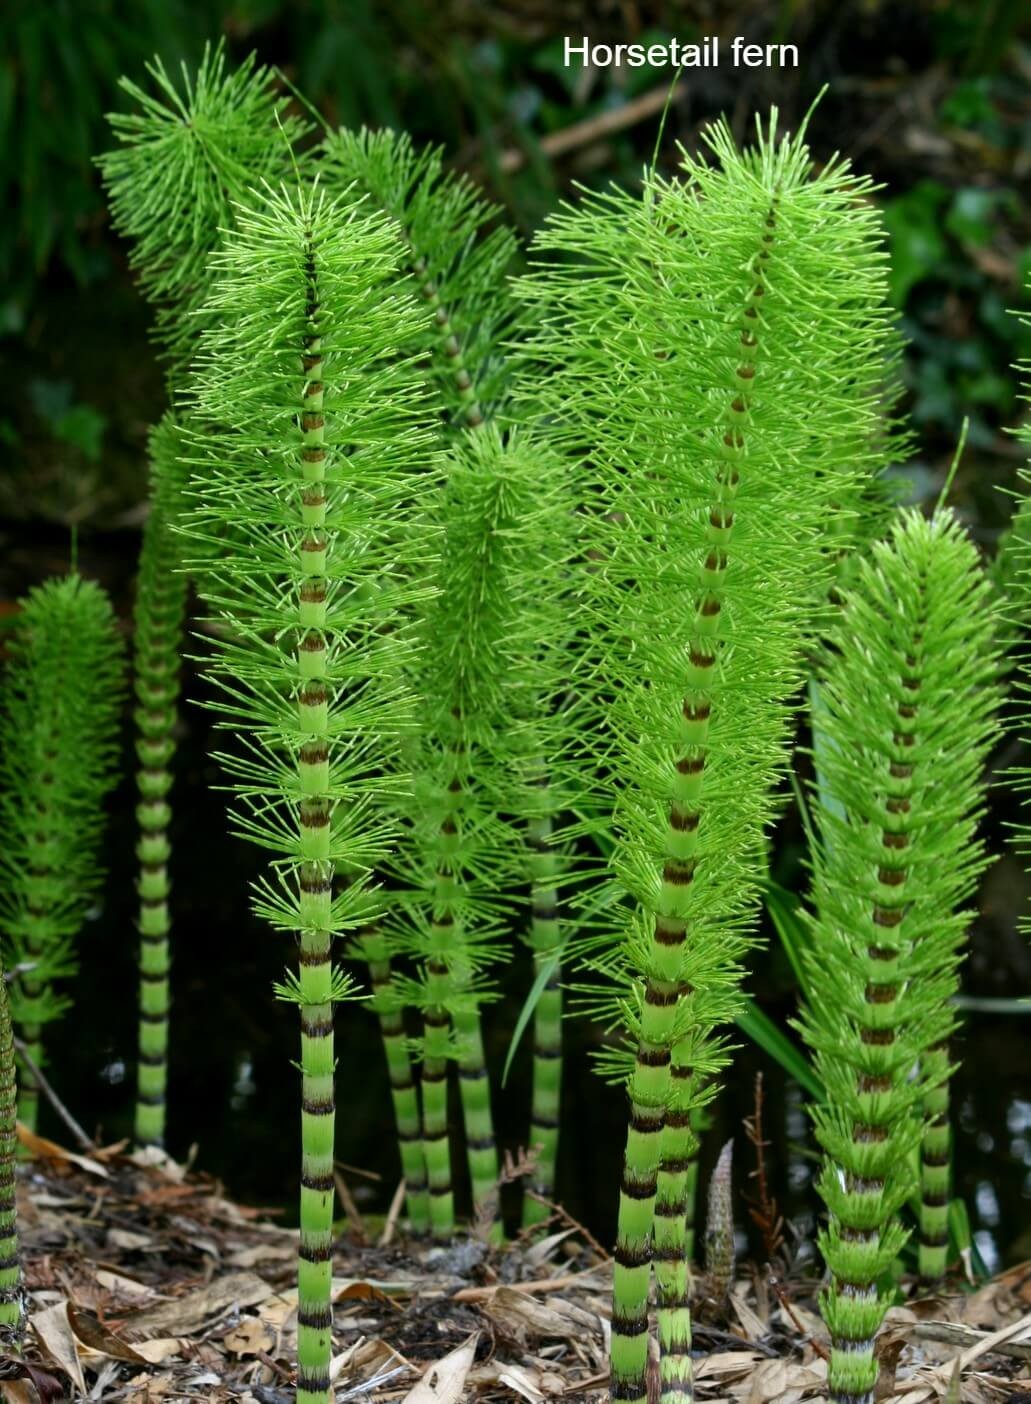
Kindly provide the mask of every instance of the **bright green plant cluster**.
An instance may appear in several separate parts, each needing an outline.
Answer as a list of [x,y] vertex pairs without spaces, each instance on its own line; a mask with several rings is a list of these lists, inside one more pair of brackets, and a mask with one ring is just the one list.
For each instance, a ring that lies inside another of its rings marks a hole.
[[826,1158],[819,1188],[831,1216],[820,1246],[834,1278],[822,1306],[833,1344],[830,1371],[831,1397],[849,1402],[871,1398],[878,1373],[872,1345],[890,1298],[879,1286],[907,1237],[898,1212],[915,1189],[914,1155],[922,1157],[919,1271],[933,1282],[945,1275],[949,1187],[948,1040],[957,1020],[951,1004],[969,913],[963,910],[986,859],[975,832],[983,800],[982,771],[995,731],[998,659],[993,640],[993,596],[971,542],[950,514],[939,510],[930,520],[908,511],[861,565],[828,657],[822,692],[823,764],[819,846],[814,854],[813,929],[809,953],[809,999],[803,1026],[827,1095],[813,1115]]
[[[73,572],[34,588],[24,601],[11,644],[0,708],[0,930],[4,936],[7,968],[18,977],[11,991],[14,1017],[28,1058],[38,1067],[43,1063],[43,1027],[66,1011],[68,999],[58,986],[77,969],[79,936],[89,908],[101,890],[104,871],[99,859],[104,825],[103,799],[117,779],[118,725],[123,697],[123,651],[111,605],[101,588]],[[18,1115],[31,1129],[35,1127],[39,1092],[32,1074],[23,1075]]]
[[[921,1276],[936,1282],[947,1269],[949,1039],[971,894],[986,860],[976,833],[1000,688],[996,593],[953,515],[894,511],[881,476],[906,439],[893,418],[900,344],[888,298],[889,268],[870,184],[836,157],[821,164],[772,117],[743,152],[720,122],[671,177],[649,167],[639,190],[587,197],[548,220],[531,250],[531,270],[512,280],[517,243],[473,185],[396,133],[335,132],[312,144],[271,74],[249,63],[233,74],[217,51],[178,86],[157,63],[136,115],[114,119],[120,147],[101,160],[115,216],[156,313],[175,406],[151,437],[151,494],[134,611],[141,980],[136,1140],[161,1143],[167,1087],[174,740],[188,583],[205,615],[197,645],[234,829],[265,856],[251,906],[298,954],[275,993],[299,1009],[301,1093],[297,1399],[331,1400],[335,1115],[334,1005],[365,1000],[380,1024],[412,1232],[450,1241],[465,1216],[495,1245],[504,1239],[490,1006],[518,939],[528,944],[534,973],[512,1044],[534,1022],[524,1226],[544,1221],[557,1192],[564,1014],[592,1015],[609,1035],[599,1065],[629,1098],[612,1297],[612,1398],[647,1404],[652,1301],[656,1306],[661,1404],[692,1398],[692,1217],[699,1131],[728,1061],[733,1021],[800,1066],[822,1150],[831,1397],[866,1404],[875,1385],[874,1339],[915,1200]],[[118,652],[109,605],[74,574],[29,595],[12,652],[3,712],[4,936],[29,1057],[96,881],[100,802],[113,774]],[[758,931],[772,823],[783,809],[795,726],[807,694],[814,769],[811,913],[781,903],[779,926],[797,925],[809,1063],[743,999],[742,982]],[[734,1278],[729,1147],[710,1191],[709,1308],[722,1310]],[[11,1057],[0,1007],[0,1215],[5,1209]],[[451,1107],[460,1107],[471,1196],[456,1197]],[[0,1250],[0,1328],[18,1284],[12,1243]]]

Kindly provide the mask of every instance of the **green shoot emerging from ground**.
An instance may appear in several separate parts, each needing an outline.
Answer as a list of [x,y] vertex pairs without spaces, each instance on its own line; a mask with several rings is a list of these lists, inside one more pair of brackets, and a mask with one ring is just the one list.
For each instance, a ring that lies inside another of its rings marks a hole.
[[[415,304],[396,294],[396,238],[386,221],[304,190],[276,195],[244,214],[214,261],[215,282],[191,396],[192,424],[226,424],[224,433],[187,429],[195,509],[187,518],[189,533],[209,543],[233,526],[221,553],[202,577],[201,592],[223,631],[212,667],[220,687],[212,704],[244,743],[222,758],[238,796],[236,826],[270,854],[270,869],[256,891],[256,911],[299,942],[299,971],[278,988],[281,997],[297,1002],[301,1017],[302,1145],[298,1401],[325,1404],[330,1400],[334,1107],[333,1004],[353,996],[353,985],[331,959],[334,936],[353,933],[378,912],[367,877],[386,860],[393,833],[383,801],[400,787],[394,758],[411,709],[401,677],[410,655],[402,619],[419,593],[410,583],[429,550],[425,534],[406,533],[422,485],[433,481],[419,460],[428,436],[416,427],[420,398],[415,371],[397,352],[417,322]],[[332,881],[338,867],[353,878],[335,898]]]
[[167,1076],[171,916],[169,908],[170,806],[181,649],[187,579],[182,569],[182,538],[177,532],[186,469],[179,459],[180,430],[169,414],[151,435],[150,513],[144,528],[134,615],[134,679],[136,710],[139,805],[136,813],[139,826],[140,1013],[135,1134],[139,1145],[164,1143]]
[[877,1375],[873,1338],[891,1300],[877,1286],[907,1237],[896,1214],[915,1188],[914,1151],[924,1138],[925,1242],[937,1261],[920,1263],[939,1277],[944,1267],[948,1186],[941,1174],[948,1161],[946,1042],[956,1020],[951,1006],[968,914],[959,908],[972,892],[985,858],[975,828],[983,800],[982,769],[995,729],[998,657],[993,640],[993,600],[972,544],[949,513],[939,510],[929,522],[913,510],[858,569],[827,664],[822,696],[823,791],[834,799],[819,806],[821,846],[815,858],[813,937],[807,978],[811,996],[803,1025],[828,1097],[813,1113],[826,1158],[819,1186],[831,1216],[821,1244],[834,1279],[822,1303],[833,1346],[829,1380],[831,1397],[843,1404],[870,1404]]
[[627,1079],[631,1110],[619,1215],[613,1321],[613,1399],[646,1401],[648,1291],[654,1229],[664,1401],[682,1401],[691,1389],[685,1207],[693,1112],[727,1055],[718,1031],[739,1008],[739,960],[747,945],[764,872],[761,836],[773,813],[772,784],[784,767],[790,697],[800,680],[800,656],[826,561],[820,542],[835,504],[849,494],[853,473],[871,472],[882,461],[871,445],[891,335],[876,212],[862,199],[869,187],[834,159],[816,177],[802,139],[777,141],[773,122],[753,151],[741,156],[723,124],[708,133],[718,164],[687,160],[683,183],[648,178],[642,202],[614,194],[551,222],[540,248],[575,254],[585,266],[552,269],[523,284],[541,326],[536,349],[559,367],[542,392],[572,450],[588,454],[595,479],[585,532],[594,557],[582,580],[597,652],[595,686],[609,704],[599,736],[603,797],[615,816],[615,880],[625,896],[625,925],[602,933],[588,959],[616,988],[598,1007],[626,1029],[628,1048],[611,1062],[613,1072]]
[[[12,1011],[28,1053],[37,1066],[43,1066],[42,1026],[62,1013],[68,1003],[52,986],[74,973],[77,966],[76,942],[87,912],[102,886],[104,871],[99,855],[104,825],[103,799],[115,782],[120,711],[124,691],[123,653],[109,599],[96,584],[73,573],[33,589],[23,602],[5,675],[0,716],[0,922],[7,968],[19,974],[12,991]],[[19,1118],[35,1128],[39,1091],[30,1076],[22,1076]]]

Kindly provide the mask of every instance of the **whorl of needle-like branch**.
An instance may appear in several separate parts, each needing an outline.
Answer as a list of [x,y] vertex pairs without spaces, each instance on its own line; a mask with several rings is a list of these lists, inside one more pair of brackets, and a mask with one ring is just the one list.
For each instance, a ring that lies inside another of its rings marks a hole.
[[[295,935],[300,967],[276,989],[299,1006],[301,1027],[302,1153],[299,1277],[298,1401],[325,1404],[330,1400],[334,1105],[333,1004],[354,995],[353,983],[333,962],[333,938],[353,934],[381,912],[370,876],[385,865],[398,828],[389,806],[405,789],[397,751],[413,717],[405,673],[412,665],[412,642],[405,620],[426,591],[419,583],[434,543],[420,516],[420,494],[437,481],[420,461],[431,436],[421,426],[423,399],[416,370],[401,352],[419,323],[415,303],[397,292],[396,235],[387,221],[305,189],[256,198],[213,258],[214,281],[191,392],[185,456],[193,470],[185,528],[203,549],[232,528],[200,578],[199,591],[218,627],[209,671],[218,689],[209,703],[239,743],[219,756],[235,795],[234,826],[269,854],[269,870],[256,886],[254,908],[275,928]],[[338,870],[351,879],[335,896],[332,887]]]
[[210,290],[210,255],[221,243],[223,230],[236,222],[236,203],[264,181],[277,182],[290,174],[292,150],[307,130],[306,123],[287,112],[290,99],[277,93],[274,75],[250,54],[236,70],[227,69],[224,43],[207,47],[195,75],[183,65],[178,86],[157,56],[146,68],[153,84],[150,92],[124,77],[119,86],[137,105],[137,112],[110,114],[109,121],[119,145],[99,158],[115,229],[132,242],[131,263],[139,272],[141,290],[157,309],[157,331],[174,382],[180,380],[193,354],[204,318],[201,309]]
[[[8,968],[25,967],[11,991],[12,1012],[32,1059],[42,1066],[41,1027],[62,1013],[68,1002],[52,985],[77,969],[76,939],[104,877],[100,851],[104,828],[103,799],[117,780],[118,728],[124,691],[123,650],[109,598],[99,586],[73,572],[32,589],[24,600],[11,643],[0,705],[0,923]],[[22,1077],[19,1118],[34,1127],[39,1093],[30,1077]]]
[[[869,1404],[876,1380],[874,1336],[890,1301],[876,1285],[907,1237],[896,1215],[917,1184],[911,1155],[923,1140],[925,1163],[946,1164],[949,1146],[940,1090],[950,1072],[945,1046],[957,1016],[951,1004],[969,914],[961,906],[971,895],[986,858],[975,830],[983,803],[983,765],[996,729],[998,659],[992,594],[972,543],[949,512],[940,510],[929,520],[910,510],[859,567],[829,653],[821,693],[821,728],[826,741],[817,807],[821,844],[814,858],[812,941],[807,960],[809,997],[802,1024],[828,1097],[812,1111],[826,1161],[819,1185],[831,1217],[820,1242],[833,1276],[822,1307],[832,1339],[829,1390],[839,1404]],[[925,1188],[934,1196],[923,1228],[944,1246],[948,1189],[925,1171]]]
[[[594,1003],[626,1030],[627,1046],[609,1065],[630,1087],[631,1116],[617,1241],[613,1330],[613,1398],[643,1402],[646,1392],[648,1286],[660,1148],[668,1107],[689,1144],[691,1111],[725,1056],[718,1030],[738,1009],[739,960],[748,943],[763,875],[762,832],[774,813],[773,782],[784,767],[791,698],[801,676],[801,653],[827,585],[826,525],[860,474],[876,471],[886,454],[875,433],[893,335],[878,214],[865,198],[870,187],[834,158],[817,173],[801,136],[777,141],[774,118],[752,151],[740,155],[723,123],[707,133],[716,163],[687,159],[683,181],[646,180],[643,200],[613,193],[551,220],[538,247],[572,260],[550,265],[521,285],[538,329],[530,353],[557,367],[539,392],[559,439],[587,459],[593,483],[582,531],[590,559],[581,583],[598,657],[592,685],[603,702],[597,769],[617,837],[612,877],[625,896],[623,914],[583,953],[615,989]],[[690,1393],[689,1327],[684,1274],[678,1271],[664,1288],[664,1398]],[[670,1145],[662,1207],[672,1226],[663,1236],[662,1261],[683,1261],[686,1154]]]

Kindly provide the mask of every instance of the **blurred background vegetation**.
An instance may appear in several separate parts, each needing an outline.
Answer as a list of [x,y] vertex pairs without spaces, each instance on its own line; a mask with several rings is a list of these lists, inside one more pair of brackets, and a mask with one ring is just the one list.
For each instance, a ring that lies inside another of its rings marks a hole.
[[1018,450],[1002,433],[1019,412],[1011,361],[1029,352],[1028,331],[1010,314],[1031,274],[1031,214],[1026,197],[1031,160],[1031,53],[1018,29],[1022,0],[924,0],[913,3],[742,0],[724,7],[698,0],[513,0],[502,6],[466,0],[7,0],[0,24],[0,166],[7,217],[0,228],[0,455],[0,511],[107,527],[133,524],[143,488],[141,453],[146,428],[160,410],[160,385],[146,341],[146,318],[127,277],[124,250],[110,234],[92,157],[111,143],[103,115],[124,101],[115,83],[122,72],[141,79],[145,60],[159,52],[169,67],[196,61],[205,42],[224,36],[237,59],[253,48],[301,88],[331,123],[404,126],[417,140],[443,143],[453,164],[479,177],[525,235],[575,182],[633,181],[653,147],[669,71],[563,68],[562,35],[588,35],[596,42],[691,40],[708,33],[798,45],[798,70],[689,70],[681,80],[666,132],[663,157],[672,164],[677,140],[692,146],[705,119],[726,110],[740,135],[772,100],[796,121],[825,82],[830,85],[811,126],[818,155],[840,148],[880,181],[894,264],[893,290],[911,342],[906,372],[920,452],[908,471],[919,490],[922,471],[949,451],[963,414],[971,414],[971,454],[961,488],[986,532],[997,529],[1007,505],[990,486],[1010,479]]
[[[65,566],[73,523],[84,568],[108,586],[127,616],[144,504],[146,431],[163,409],[163,382],[148,341],[148,317],[108,223],[93,158],[111,143],[103,114],[122,105],[118,75],[142,79],[145,60],[159,52],[170,70],[222,36],[236,60],[253,49],[307,95],[330,123],[407,127],[417,141],[443,144],[450,162],[479,179],[525,237],[576,184],[633,183],[654,149],[670,71],[563,68],[563,35],[607,43],[720,37],[798,45],[798,70],[689,70],[678,83],[659,157],[672,168],[678,141],[692,148],[705,121],[726,111],[739,137],[774,102],[792,126],[827,83],[809,131],[817,159],[839,150],[876,178],[890,236],[894,295],[908,340],[905,407],[915,427],[915,454],[899,471],[902,492],[918,500],[937,492],[965,415],[970,417],[969,445],[952,496],[989,552],[1005,523],[1023,452],[1009,434],[1024,411],[1012,362],[1031,357],[1030,331],[1014,317],[1031,274],[1031,35],[1020,30],[1023,0],[742,0],[721,7],[706,0],[528,0],[200,0],[6,0],[0,20],[0,169],[6,214],[0,232],[0,614],[28,585]],[[200,1138],[204,1165],[224,1174],[237,1192],[287,1202],[294,1172],[293,1125],[285,1138],[266,1123],[294,1057],[294,1023],[268,1011],[283,952],[240,911],[249,858],[225,836],[219,804],[211,802],[207,726],[191,706],[184,712],[178,849],[182,874],[173,1056],[172,1149]],[[1031,1190],[1031,1058],[1024,1017],[998,1019],[991,1012],[971,1017],[957,1092],[960,1188],[969,1200],[985,1257],[1031,1251],[1018,1237]],[[132,927],[133,793],[127,782],[115,813],[112,896],[86,940],[77,1009],[100,1008],[102,1018],[65,1020],[52,1054],[70,1103],[114,1135],[125,1128],[134,1043],[134,977],[127,946]],[[1027,912],[1031,883],[1019,859],[1004,855],[987,879],[965,979],[968,998],[987,1000],[1031,990],[1031,956],[1016,923]],[[617,1165],[583,1160],[596,1122],[622,1126],[623,1105],[574,1060],[570,1077],[582,1134],[566,1137],[559,1191],[606,1234]],[[369,1077],[349,1092],[348,1154],[383,1175],[388,1199],[394,1167],[376,1112],[384,1093]],[[755,972],[754,987],[779,1022],[793,1010],[791,976],[774,944]],[[750,1046],[718,1111],[713,1146],[749,1112],[757,1051]],[[489,1054],[500,1063],[529,977],[517,957]],[[804,1209],[809,1171],[804,1156],[780,1168],[788,1212]],[[341,1070],[377,1056],[360,1020],[345,1023]],[[799,1143],[805,1129],[792,1084],[778,1086],[772,1113]],[[792,886],[802,882],[798,825],[781,833],[779,877]],[[993,848],[1007,817],[993,808]]]

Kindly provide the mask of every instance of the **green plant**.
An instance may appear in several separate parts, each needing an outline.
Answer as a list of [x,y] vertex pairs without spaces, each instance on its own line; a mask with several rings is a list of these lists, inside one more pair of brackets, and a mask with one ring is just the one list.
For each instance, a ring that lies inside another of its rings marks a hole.
[[486,1225],[494,1221],[498,1170],[478,1010],[490,993],[489,966],[504,955],[504,921],[527,859],[501,811],[528,822],[541,798],[527,767],[543,752],[557,760],[555,654],[568,626],[558,586],[568,547],[566,465],[541,444],[488,427],[455,445],[446,462],[447,482],[435,508],[443,545],[435,595],[419,619],[421,647],[413,686],[421,700],[419,728],[410,760],[414,779],[412,821],[400,847],[401,871],[408,886],[394,948],[417,961],[418,976],[398,979],[397,990],[423,1016],[422,1075],[425,1147],[433,1231],[446,1238],[454,1231],[447,1138],[446,1083],[448,1060],[457,1061],[476,1216]]
[[608,1060],[609,1071],[627,1080],[631,1107],[616,1249],[612,1360],[614,1399],[646,1399],[648,1283],[655,1257],[664,1401],[690,1390],[685,1205],[694,1113],[729,1054],[719,1030],[740,1008],[740,960],[749,943],[763,873],[763,831],[774,811],[771,785],[784,768],[788,702],[801,677],[800,651],[830,567],[820,536],[857,474],[875,472],[885,450],[873,440],[891,335],[876,214],[862,199],[869,185],[833,160],[816,177],[802,135],[778,142],[773,121],[744,156],[721,124],[706,135],[719,164],[686,158],[682,183],[647,176],[643,200],[613,193],[551,221],[537,247],[578,256],[581,264],[549,269],[524,286],[541,327],[535,349],[559,369],[542,390],[567,445],[590,456],[593,478],[588,521],[594,560],[581,582],[595,639],[592,675],[607,707],[600,744],[617,847],[611,871],[627,897],[623,921],[585,949],[589,963],[616,983],[613,996],[595,995],[595,1006],[626,1030],[628,1047]]
[[814,853],[812,937],[805,958],[810,994],[802,1025],[828,1096],[812,1112],[825,1157],[819,1188],[831,1215],[820,1242],[834,1279],[822,1302],[833,1345],[829,1381],[832,1398],[849,1404],[869,1398],[877,1379],[872,1341],[890,1300],[878,1284],[907,1237],[897,1213],[915,1185],[912,1152],[923,1142],[920,1272],[935,1279],[944,1271],[948,1197],[947,1040],[957,1019],[951,1006],[968,914],[962,909],[986,860],[976,830],[983,797],[980,775],[995,729],[997,654],[992,641],[994,603],[973,546],[949,512],[939,509],[930,520],[907,511],[858,569],[827,661],[821,696],[824,796],[816,795],[820,839]]
[[[405,619],[425,588],[413,582],[428,553],[427,533],[414,534],[421,490],[435,481],[419,461],[430,436],[418,426],[421,398],[413,367],[396,353],[418,326],[415,305],[397,290],[396,237],[387,221],[303,187],[295,193],[268,194],[261,206],[244,213],[211,262],[215,278],[190,395],[184,454],[192,469],[186,530],[203,548],[224,542],[200,577],[200,592],[220,629],[209,671],[219,687],[211,705],[244,746],[220,756],[237,798],[235,828],[269,853],[269,870],[254,892],[255,911],[299,943],[299,968],[276,991],[299,1006],[301,1020],[302,1138],[299,1274],[298,1401],[328,1404],[330,1385],[334,1105],[333,1004],[354,997],[354,984],[332,961],[333,941],[381,915],[381,901],[368,876],[384,866],[395,831],[385,804],[403,785],[395,754],[412,712],[402,673],[411,660]],[[332,880],[339,867],[353,877],[334,897]]]
[[[77,969],[76,941],[90,905],[101,889],[104,870],[99,858],[104,828],[103,798],[115,783],[119,720],[123,693],[122,648],[110,603],[102,588],[73,572],[30,590],[12,636],[0,710],[0,928],[6,941],[6,964],[19,975],[11,993],[13,1014],[28,1054],[37,1066],[43,1066],[42,1028],[65,1010],[68,1000],[53,987]],[[22,1075],[18,1118],[35,1128],[39,1091],[32,1076]]]
[[134,679],[136,710],[139,805],[137,809],[139,877],[140,983],[138,1064],[135,1133],[138,1144],[164,1144],[167,1077],[171,916],[169,911],[170,799],[180,677],[180,658],[187,579],[182,567],[182,540],[177,533],[186,469],[179,456],[181,431],[169,413],[152,433],[150,443],[151,482],[149,515],[144,528],[138,571],[134,619]]
[[17,1216],[15,1167],[17,1142],[17,1085],[14,1042],[6,972],[0,959],[0,1338],[8,1350],[18,1350],[23,1330],[23,1317]]
[[98,158],[115,230],[132,241],[131,264],[138,270],[140,289],[156,309],[156,329],[173,383],[185,373],[205,320],[203,311],[210,288],[211,255],[221,244],[224,231],[235,224],[239,209],[265,181],[275,185],[292,174],[292,149],[305,133],[305,123],[288,113],[289,98],[278,96],[271,71],[257,65],[253,53],[237,69],[227,71],[224,45],[208,46],[194,76],[183,64],[178,88],[158,57],[147,68],[155,90],[149,93],[125,77],[119,86],[139,105],[136,113],[111,113],[108,119],[120,146]]
[[451,429],[477,429],[497,412],[506,387],[507,369],[502,347],[512,330],[513,306],[506,283],[517,250],[513,233],[498,221],[499,209],[487,201],[467,177],[444,171],[439,149],[416,150],[407,136],[388,131],[354,133],[342,130],[329,135],[323,144],[320,168],[331,188],[355,187],[396,222],[404,251],[403,260],[416,285],[427,314],[414,350],[422,351],[431,386]]

